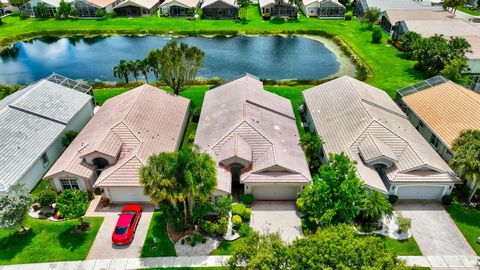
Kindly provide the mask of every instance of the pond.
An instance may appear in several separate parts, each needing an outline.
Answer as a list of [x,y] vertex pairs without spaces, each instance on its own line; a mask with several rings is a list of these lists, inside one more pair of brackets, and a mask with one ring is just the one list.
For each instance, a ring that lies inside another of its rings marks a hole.
[[[236,36],[232,37],[182,37],[177,40],[198,47],[205,52],[204,65],[196,76],[200,78],[216,78],[229,79],[249,73],[264,79],[282,80],[287,79],[320,79],[340,73],[343,65],[352,65],[340,59],[340,52],[331,41],[329,45],[322,41],[300,36]],[[22,84],[29,83],[49,75],[53,72],[75,79],[81,79],[87,81],[119,81],[113,75],[113,67],[122,59],[131,60],[144,58],[150,50],[163,47],[171,38],[167,36],[144,36],[138,37],[124,36],[85,38],[78,37],[68,38],[42,38],[16,43],[13,48],[0,54],[0,84]]]

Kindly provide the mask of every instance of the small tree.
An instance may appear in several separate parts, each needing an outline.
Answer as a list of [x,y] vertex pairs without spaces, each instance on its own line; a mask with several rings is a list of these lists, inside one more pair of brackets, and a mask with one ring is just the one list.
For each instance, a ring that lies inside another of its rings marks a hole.
[[69,13],[69,16],[74,18],[78,18],[79,14],[78,10],[74,7],[72,7]]
[[88,193],[83,191],[68,189],[63,191],[57,199],[57,207],[63,217],[70,219],[78,218],[85,214],[89,204]]
[[96,18],[97,17],[104,18],[106,15],[107,14],[105,9],[97,9],[95,13]]
[[58,18],[68,18],[69,15],[72,8],[71,4],[66,2],[63,0],[61,0],[57,9],[56,16]]
[[129,81],[129,77],[130,71],[128,63],[126,60],[122,59],[113,69],[113,73],[115,77],[120,78],[124,78],[126,84],[127,83],[128,85]]
[[372,33],[372,42],[375,43],[381,43],[382,36],[382,32],[379,28],[375,28]]
[[250,6],[251,2],[251,0],[235,0],[235,2],[239,7],[239,15],[240,19],[245,20],[247,16],[248,7]]
[[397,213],[396,220],[397,218],[397,225],[398,227],[397,232],[400,234],[408,231],[411,227],[411,219],[404,217],[401,213]]
[[34,10],[35,16],[39,18],[47,18],[51,16],[49,9],[45,3],[41,2],[40,2],[33,8]]
[[379,8],[373,7],[369,7],[364,13],[362,17],[361,18],[361,23],[367,24],[370,27],[368,28],[372,28],[374,23],[375,23],[378,21],[381,14],[381,12]]
[[203,65],[204,52],[196,47],[190,47],[184,43],[177,44],[176,40],[171,40],[164,46],[160,52],[160,58],[158,59],[160,68],[160,75],[167,85],[173,89],[174,93],[178,95],[180,91],[187,87],[190,81],[194,80],[198,71]]
[[30,0],[10,0],[8,1],[10,5],[18,8],[19,10],[20,8],[20,7],[27,3]]
[[383,216],[390,217],[393,215],[393,208],[386,197],[378,191],[370,190],[366,192],[366,194],[361,212],[360,211],[360,216],[363,221],[367,223],[378,223]]
[[399,36],[398,41],[398,42],[402,47],[405,53],[404,57],[407,59],[411,59],[413,55],[413,51],[415,47],[415,42],[416,42],[422,38],[418,33],[414,32],[408,32]]
[[319,156],[320,154],[321,146],[324,142],[322,138],[315,134],[310,132],[306,132],[305,134],[301,136],[300,140],[300,144],[302,147],[304,151],[311,170],[318,170],[321,164]]
[[36,200],[37,203],[41,205],[39,206],[46,207],[51,205],[54,203],[55,203],[57,197],[57,193],[54,191],[50,189],[47,189],[40,192]]
[[462,73],[468,68],[466,67],[468,67],[466,59],[453,59],[447,64],[445,66],[440,72],[441,75],[447,78],[460,84],[464,84],[466,82],[467,76]]
[[68,147],[71,144],[78,134],[78,132],[74,130],[69,130],[62,136],[61,141],[61,142],[64,147]]
[[452,9],[454,15],[456,12],[456,11],[458,8],[459,7],[465,6],[467,4],[467,0],[443,0],[442,3],[444,7],[447,7]]
[[0,194],[0,229],[7,230],[15,229],[19,226],[22,226],[22,230],[25,231],[25,228],[21,225],[27,213],[29,207],[31,203],[31,196],[25,186],[19,183],[12,185],[8,192],[4,194]]

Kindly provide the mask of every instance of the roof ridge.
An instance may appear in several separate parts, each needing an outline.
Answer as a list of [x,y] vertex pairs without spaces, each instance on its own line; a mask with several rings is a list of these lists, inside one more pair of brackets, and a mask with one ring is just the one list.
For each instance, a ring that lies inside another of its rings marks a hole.
[[[115,166],[117,168],[115,168],[110,172],[106,175],[99,174],[102,175],[102,179],[99,181],[98,182],[96,181],[94,185],[97,186],[103,182],[111,175],[117,171],[121,168],[128,162],[134,158],[136,158],[143,164],[139,158],[138,158],[136,154],[133,154],[130,158],[126,159],[120,164],[117,163],[111,167]],[[110,166],[109,168],[111,168]]]

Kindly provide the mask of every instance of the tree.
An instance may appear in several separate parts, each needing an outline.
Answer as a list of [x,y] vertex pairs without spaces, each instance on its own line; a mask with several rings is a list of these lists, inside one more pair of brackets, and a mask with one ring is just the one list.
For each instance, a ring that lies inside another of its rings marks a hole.
[[353,162],[343,153],[339,154],[329,154],[329,162],[321,167],[317,176],[314,176],[313,183],[306,187],[297,200],[297,205],[301,211],[324,226],[352,221],[358,214],[362,205],[365,189],[362,182],[356,175],[356,170]]
[[369,223],[378,223],[383,216],[390,217],[393,215],[393,207],[389,202],[386,196],[377,191],[371,190],[367,192],[364,200],[362,209],[360,213],[360,218],[361,216],[362,221]]
[[466,69],[468,67],[467,62],[463,59],[454,59],[444,66],[443,70],[440,71],[440,75],[441,75],[447,78],[460,84],[464,84],[467,78],[463,73]]
[[19,10],[20,8],[20,7],[27,3],[30,0],[10,0],[8,1],[10,5],[18,8]]
[[154,74],[155,78],[157,82],[159,81],[160,71],[160,67],[161,51],[157,49],[155,50],[150,50],[145,60],[147,62],[150,69]]
[[69,16],[72,17],[76,18],[80,15],[79,14],[78,10],[74,7],[72,7],[69,13]]
[[15,229],[19,226],[22,226],[22,230],[25,231],[25,228],[21,225],[27,213],[31,202],[31,196],[25,186],[22,184],[17,183],[12,186],[7,193],[0,194],[0,229],[7,230]]
[[62,136],[61,141],[61,142],[64,147],[68,147],[71,144],[78,134],[78,132],[74,130],[69,130]]
[[40,2],[33,8],[34,10],[35,16],[39,18],[47,18],[51,16],[49,9],[45,3],[41,2]]
[[142,73],[147,83],[148,83],[148,73],[150,70],[150,68],[147,60],[145,59],[143,60],[139,60],[138,66],[138,70]]
[[251,0],[235,0],[235,2],[239,7],[239,14],[240,18],[244,20],[246,19],[248,7],[250,6],[251,2]]
[[129,83],[129,79],[128,79],[130,72],[129,66],[127,61],[123,59],[121,60],[120,60],[119,64],[116,65],[113,70],[114,76],[118,78],[124,78],[125,82],[126,83],[128,84]]
[[204,52],[196,47],[190,47],[184,43],[177,44],[176,40],[171,40],[164,46],[160,52],[159,65],[160,67],[159,72],[162,78],[168,86],[172,88],[175,94],[177,94],[185,88],[191,80],[195,79],[197,72],[203,65]]
[[375,23],[378,21],[381,14],[381,12],[379,8],[373,7],[369,7],[364,13],[361,18],[361,23],[368,24],[369,28],[372,28],[374,23]]
[[61,17],[68,18],[69,15],[71,11],[72,7],[70,3],[68,3],[63,0],[61,0],[59,4],[59,7],[57,8],[56,15],[57,18],[63,18]]
[[414,32],[408,32],[399,36],[398,41],[401,45],[405,53],[405,58],[410,59],[411,59],[413,55],[413,51],[415,46],[415,42],[422,38],[418,33]]
[[321,145],[325,143],[324,142],[322,138],[315,134],[310,132],[306,132],[305,134],[301,136],[300,140],[300,144],[302,147],[305,153],[309,166],[311,170],[318,170],[321,164],[319,156],[320,155]]
[[375,43],[381,43],[382,36],[382,32],[379,28],[375,28],[372,33],[372,42]]
[[141,60],[133,60],[128,62],[128,68],[130,72],[133,76],[135,79],[135,81],[138,81],[139,71],[140,73]]
[[464,179],[468,182],[471,188],[471,192],[468,197],[469,203],[480,185],[480,130],[464,130],[454,142],[452,148],[454,155],[450,162],[450,164],[455,171]]
[[466,5],[467,4],[467,0],[443,0],[442,3],[444,7],[452,8],[453,14],[455,14],[458,7],[461,7]]

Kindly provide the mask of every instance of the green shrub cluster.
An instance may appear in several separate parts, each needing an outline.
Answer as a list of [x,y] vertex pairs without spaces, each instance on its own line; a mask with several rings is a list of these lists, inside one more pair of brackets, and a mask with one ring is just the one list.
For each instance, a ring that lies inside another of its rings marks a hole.
[[57,199],[57,207],[60,212],[61,216],[65,218],[72,219],[80,217],[84,215],[87,209],[89,204],[88,193],[83,191],[68,189],[63,191]]
[[242,218],[242,217],[238,215],[234,215],[232,218],[232,223],[236,226],[237,226],[243,223]]
[[246,221],[250,220],[251,214],[252,213],[251,209],[246,207],[244,204],[240,203],[237,203],[232,206],[232,214],[240,216],[244,221]]
[[221,216],[217,221],[213,222],[206,220],[204,220],[200,221],[199,225],[202,231],[209,235],[222,235],[226,233],[228,225],[228,220],[226,216]]
[[55,202],[57,198],[57,194],[55,191],[48,189],[40,192],[35,200],[41,207],[45,207],[49,206]]
[[254,202],[254,198],[253,194],[245,194],[242,196],[242,200],[245,205],[250,205]]
[[251,234],[252,230],[248,223],[243,223],[239,225],[237,230],[238,234],[242,237],[245,237]]

